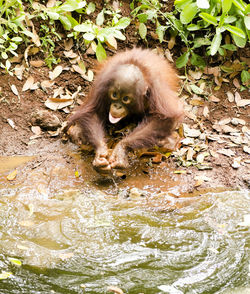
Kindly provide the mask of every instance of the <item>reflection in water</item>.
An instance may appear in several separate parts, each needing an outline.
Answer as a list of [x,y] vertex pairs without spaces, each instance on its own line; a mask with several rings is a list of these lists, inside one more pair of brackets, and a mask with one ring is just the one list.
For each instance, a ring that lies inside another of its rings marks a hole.
[[[238,225],[243,219],[243,215],[247,214],[250,201],[249,192],[227,192],[190,197],[184,200],[173,198],[172,203],[178,201],[177,209],[167,213],[153,210],[145,205],[145,199],[124,199],[106,194],[92,189],[81,191],[75,188],[55,191],[46,198],[39,189],[40,194],[35,191],[35,187],[7,187],[1,190],[0,207],[0,270],[14,273],[11,277],[0,282],[0,293],[52,293],[91,293],[106,293],[107,286],[115,285],[128,293],[222,293],[229,293],[233,289],[239,288],[242,293],[249,290],[248,272],[249,254],[249,242],[247,228]],[[9,262],[8,257],[19,258],[24,263],[20,268]]]

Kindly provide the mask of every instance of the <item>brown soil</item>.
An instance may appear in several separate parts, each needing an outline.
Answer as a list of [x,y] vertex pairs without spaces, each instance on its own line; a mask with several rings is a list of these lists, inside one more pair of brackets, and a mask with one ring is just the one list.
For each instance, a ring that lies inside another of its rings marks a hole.
[[[35,110],[46,109],[44,102],[50,97],[52,97],[53,90],[59,87],[67,88],[72,93],[76,91],[78,86],[82,87],[81,94],[85,95],[88,91],[91,84],[85,80],[77,73],[69,70],[63,71],[61,75],[55,79],[55,83],[51,88],[41,89],[22,91],[23,85],[29,75],[34,77],[35,82],[41,82],[48,79],[49,69],[45,66],[37,68],[30,66],[25,72],[22,81],[1,71],[0,72],[0,156],[29,155],[35,155],[38,159],[37,163],[46,170],[48,163],[54,160],[62,160],[66,164],[75,164],[79,166],[83,161],[87,160],[87,167],[85,170],[84,179],[99,176],[93,170],[90,162],[93,158],[93,154],[83,156],[82,158],[72,156],[71,151],[77,155],[76,148],[72,143],[63,144],[60,135],[56,136],[45,130],[36,138],[30,138],[35,135],[31,130],[31,115]],[[172,181],[176,181],[181,188],[180,191],[192,191],[196,189],[225,187],[228,188],[249,188],[250,183],[249,164],[249,154],[245,153],[239,145],[228,145],[228,142],[208,141],[206,143],[210,150],[214,151],[225,148],[230,149],[235,152],[234,156],[229,157],[222,154],[217,154],[218,158],[210,156],[208,160],[212,169],[198,170],[196,166],[186,167],[178,167],[176,157],[171,157],[158,164],[154,164],[149,167],[149,158],[140,159],[135,165],[128,170],[126,179],[119,179],[121,186],[137,186],[139,189],[143,180],[144,184],[150,179],[154,182],[154,179],[161,178],[163,185],[169,186],[165,179]],[[219,134],[211,127],[215,122],[225,118],[231,118],[235,117],[243,119],[249,125],[249,108],[245,107],[238,107],[228,101],[226,93],[230,90],[232,92],[238,91],[242,98],[248,99],[249,93],[247,90],[240,92],[230,80],[229,83],[223,83],[220,89],[213,94],[221,100],[217,102],[206,101],[204,105],[208,106],[209,112],[208,118],[201,117],[200,121],[202,130],[207,130],[215,135]],[[127,35],[127,41],[121,44],[120,49],[125,47],[129,48],[138,45],[138,39],[131,30]],[[84,60],[88,67],[92,69],[94,64],[93,58],[84,54]],[[69,62],[65,58],[63,54],[63,49],[58,48],[58,54],[61,55],[62,65],[66,67],[69,66]],[[66,120],[67,115],[65,112],[57,110],[54,113],[62,122]],[[241,157],[241,165],[237,168],[232,168],[233,159],[237,157]],[[191,128],[195,124],[194,121],[187,117],[184,122]],[[209,181],[197,181],[196,176],[205,176],[209,178]],[[16,86],[20,96],[15,95],[11,89],[12,84]],[[174,174],[176,170],[186,171],[182,174]],[[153,47],[160,45],[156,40]],[[164,43],[162,46],[165,51],[166,47]],[[10,120],[14,121],[14,126],[12,125]],[[212,81],[212,75],[208,76]],[[32,168],[36,168],[35,163]]]

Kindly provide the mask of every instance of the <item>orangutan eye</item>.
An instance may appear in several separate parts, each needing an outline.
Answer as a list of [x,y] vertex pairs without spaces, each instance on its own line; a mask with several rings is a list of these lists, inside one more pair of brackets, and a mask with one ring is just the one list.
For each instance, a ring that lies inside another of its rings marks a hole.
[[129,104],[130,103],[132,99],[128,96],[124,96],[122,99],[122,102],[125,104]]
[[115,91],[111,93],[111,97],[113,100],[117,100],[118,98],[118,93]]

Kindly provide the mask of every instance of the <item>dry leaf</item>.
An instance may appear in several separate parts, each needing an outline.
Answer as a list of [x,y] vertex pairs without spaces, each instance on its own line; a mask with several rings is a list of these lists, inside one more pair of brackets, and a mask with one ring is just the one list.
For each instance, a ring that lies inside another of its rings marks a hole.
[[176,42],[176,39],[174,35],[172,35],[168,43],[168,48],[169,50],[173,49],[174,46]]
[[33,32],[32,40],[37,47],[40,47],[41,45],[40,39],[37,33],[33,24],[32,22],[32,34]]
[[221,149],[216,151],[218,152],[216,153],[219,153],[229,157],[234,156],[235,156],[235,152],[230,149]]
[[240,124],[241,125],[245,125],[246,124],[245,120],[236,118],[232,118],[231,121],[232,124],[236,126]]
[[68,58],[72,58],[71,59],[78,57],[78,55],[71,50],[69,51],[64,51],[64,55]]
[[241,163],[241,157],[237,157],[236,159],[235,157],[232,165],[233,168],[238,169],[240,167]]
[[193,148],[188,148],[188,153],[187,151],[186,159],[189,161],[193,160],[193,156],[195,155],[195,150],[194,152]]
[[45,80],[41,82],[41,87],[44,88],[49,88],[53,86],[54,82],[55,81]]
[[72,65],[72,67],[74,70],[76,72],[83,76],[85,75],[86,69],[85,67],[85,69],[81,67],[78,65]]
[[74,100],[72,99],[66,99],[54,98],[50,98],[45,101],[45,106],[49,108],[49,109],[56,110],[61,109],[68,106],[72,104]]
[[233,81],[234,86],[239,89],[241,87],[239,82],[237,78],[236,77]]
[[54,7],[56,2],[56,0],[48,0],[47,5],[45,5],[49,8]]
[[242,99],[236,103],[238,107],[244,107],[250,105],[250,99]]
[[17,172],[17,170],[14,170],[14,171],[10,173],[7,177],[7,180],[12,181],[16,178]]
[[234,94],[231,92],[229,91],[225,94],[227,94],[228,100],[228,101],[232,103],[234,100]]
[[67,40],[64,40],[64,46],[66,51],[68,51],[72,49],[74,42],[73,44],[73,39],[71,38]]
[[16,129],[16,127],[14,121],[10,119],[7,119],[7,121],[12,128],[15,129]]
[[207,106],[205,106],[203,110],[203,116],[207,118],[208,116],[209,118],[209,110]]
[[165,55],[168,60],[173,63],[174,61],[172,57],[172,55],[169,49],[166,49],[165,51]]
[[23,92],[26,91],[31,88],[34,83],[34,79],[33,76],[29,76],[25,83],[24,84],[22,90]]
[[243,146],[243,151],[246,153],[250,154],[250,147],[248,146]]
[[220,125],[225,125],[231,122],[231,118],[228,117],[228,118],[223,119],[218,122],[217,124]]
[[49,72],[49,76],[51,80],[54,80],[56,78],[62,73],[63,69],[61,65],[57,65],[59,66],[56,66],[54,70],[51,72]]
[[15,85],[13,84],[12,83],[11,88],[12,92],[17,96],[19,96],[19,94],[17,89]]
[[17,65],[16,67],[15,65],[14,72],[14,73],[19,80],[22,80],[22,76],[25,69],[24,65]]
[[108,46],[108,47],[112,49],[117,50],[117,42],[115,38],[111,35],[110,35],[105,42]]
[[38,136],[41,135],[42,132],[40,127],[38,126],[33,126],[32,125],[31,130],[34,134]]
[[212,95],[208,97],[208,100],[211,102],[216,102],[214,103],[220,102],[220,99],[213,95]]
[[121,289],[116,286],[108,286],[107,289],[108,292],[112,292],[118,294],[123,294],[125,293],[121,290],[123,289]]
[[38,68],[44,66],[44,64],[45,64],[43,60],[31,60],[30,63],[30,65],[35,67]]

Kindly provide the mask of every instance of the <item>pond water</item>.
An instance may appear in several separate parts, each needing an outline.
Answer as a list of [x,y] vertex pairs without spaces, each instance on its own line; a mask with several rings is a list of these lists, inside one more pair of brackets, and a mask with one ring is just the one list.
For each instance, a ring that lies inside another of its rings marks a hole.
[[[103,190],[86,183],[81,183],[68,175],[67,171],[63,173],[64,177],[59,181],[62,172],[57,170],[48,177],[48,173],[34,173],[27,175],[14,183],[7,182],[4,177],[0,178],[0,272],[11,273],[8,278],[0,280],[0,293],[8,294],[13,293],[107,293],[107,288],[114,285],[127,293],[168,293],[172,294],[191,293],[250,293],[249,270],[249,228],[242,223],[245,215],[249,214],[250,200],[250,191],[236,191],[212,192],[201,195],[174,197],[167,192],[127,198],[115,188]],[[169,210],[159,208],[164,199],[169,205]],[[12,262],[11,257],[22,261],[21,265]],[[52,178],[57,178],[56,185]],[[160,206],[156,210],[156,203]],[[66,175],[68,182],[64,181]]]

